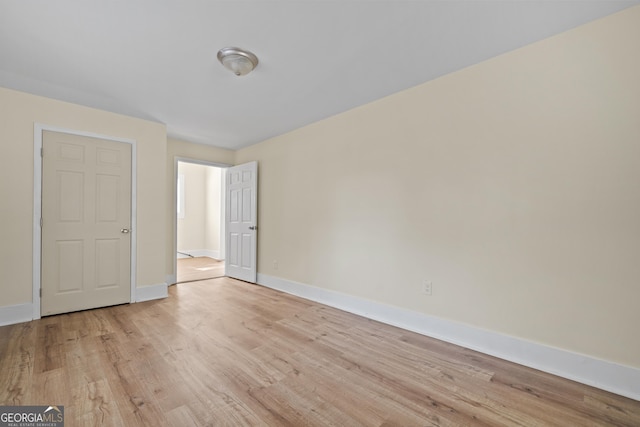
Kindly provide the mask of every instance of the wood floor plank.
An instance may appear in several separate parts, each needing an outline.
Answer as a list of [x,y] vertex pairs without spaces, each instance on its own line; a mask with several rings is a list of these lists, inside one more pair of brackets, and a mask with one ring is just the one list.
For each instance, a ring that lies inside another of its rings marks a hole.
[[224,261],[217,260],[209,257],[195,257],[193,258],[182,258],[177,260],[177,268],[176,277],[177,283],[181,283],[202,280],[224,276],[225,268]]
[[34,370],[36,346],[36,338],[37,329],[34,324],[32,322],[0,327],[1,334],[7,338],[2,340],[3,346],[0,353],[0,377],[2,386],[0,390],[0,402],[6,405],[27,405],[30,400],[32,389],[30,385],[34,374]]
[[226,278],[180,284],[171,288],[167,299],[53,316],[32,322],[0,327],[0,404],[64,404],[68,425],[117,426],[220,426],[304,426],[640,426],[640,406],[639,402],[377,322],[259,286]]
[[114,396],[108,381],[105,378],[100,380],[78,385],[72,390],[74,401],[78,403],[67,411],[65,407],[67,417],[71,416],[76,419],[81,420],[81,424],[86,426],[119,425],[125,425],[121,416]]

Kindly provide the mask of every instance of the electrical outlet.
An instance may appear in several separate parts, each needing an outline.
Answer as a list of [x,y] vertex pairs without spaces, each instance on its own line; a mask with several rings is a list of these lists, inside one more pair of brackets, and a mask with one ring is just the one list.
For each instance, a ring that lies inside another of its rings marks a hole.
[[431,296],[432,294],[432,286],[433,286],[432,282],[428,280],[424,280],[423,283],[423,294]]
[[275,260],[273,262],[273,268],[274,270],[278,270],[278,262],[279,261]]

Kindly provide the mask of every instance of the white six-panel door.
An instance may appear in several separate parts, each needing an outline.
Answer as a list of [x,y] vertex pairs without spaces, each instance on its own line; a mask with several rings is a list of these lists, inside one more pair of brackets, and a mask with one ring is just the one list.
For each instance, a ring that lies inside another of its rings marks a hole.
[[130,232],[131,214],[131,145],[102,139],[49,131],[43,131],[42,215],[41,314],[48,315],[130,302],[131,288],[130,270],[131,250]]
[[257,161],[227,168],[226,183],[226,247],[225,272],[227,276],[254,283],[257,277]]

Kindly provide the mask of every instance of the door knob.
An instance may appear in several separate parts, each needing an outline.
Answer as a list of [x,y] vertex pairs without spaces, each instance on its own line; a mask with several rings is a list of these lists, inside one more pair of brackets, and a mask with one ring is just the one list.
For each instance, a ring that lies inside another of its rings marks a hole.
[[121,233],[127,234],[131,231],[129,229],[123,228],[122,230],[121,228]]

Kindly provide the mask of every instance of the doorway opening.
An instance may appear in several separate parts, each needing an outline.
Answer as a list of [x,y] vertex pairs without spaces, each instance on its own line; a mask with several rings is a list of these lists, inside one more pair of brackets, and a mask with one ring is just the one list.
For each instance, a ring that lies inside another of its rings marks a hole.
[[225,276],[225,191],[224,193],[226,168],[222,166],[183,159],[177,161],[176,206],[177,210],[176,223],[176,283],[181,283]]

